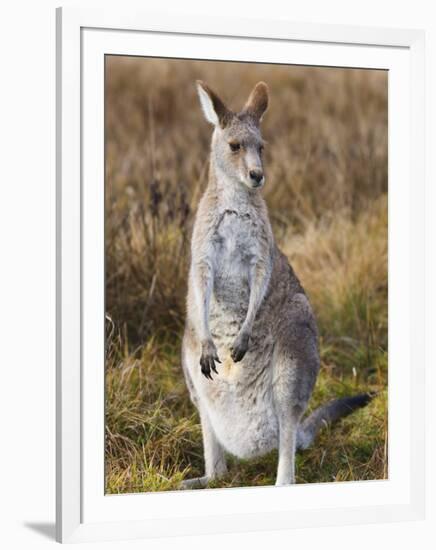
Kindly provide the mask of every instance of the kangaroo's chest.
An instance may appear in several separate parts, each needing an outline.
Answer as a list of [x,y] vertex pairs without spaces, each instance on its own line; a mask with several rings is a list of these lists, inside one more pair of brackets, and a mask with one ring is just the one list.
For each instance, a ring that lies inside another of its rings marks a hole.
[[252,266],[260,254],[257,231],[257,222],[248,214],[243,214],[227,209],[222,215],[214,233],[215,266],[213,291],[210,304],[209,319],[211,331],[218,348],[226,348],[232,343],[242,324],[247,312],[250,294],[250,279]]
[[250,270],[260,253],[257,222],[250,213],[240,213],[233,210],[226,210],[222,215],[213,236],[216,261],[215,268],[215,294],[233,288],[236,294],[249,286]]

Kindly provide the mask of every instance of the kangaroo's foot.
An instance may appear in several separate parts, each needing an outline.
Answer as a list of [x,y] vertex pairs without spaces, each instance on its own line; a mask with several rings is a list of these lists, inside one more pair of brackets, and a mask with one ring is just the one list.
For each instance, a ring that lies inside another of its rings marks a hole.
[[184,490],[195,489],[202,489],[207,487],[208,483],[212,478],[209,476],[205,476],[189,479],[182,481],[180,485],[180,489]]

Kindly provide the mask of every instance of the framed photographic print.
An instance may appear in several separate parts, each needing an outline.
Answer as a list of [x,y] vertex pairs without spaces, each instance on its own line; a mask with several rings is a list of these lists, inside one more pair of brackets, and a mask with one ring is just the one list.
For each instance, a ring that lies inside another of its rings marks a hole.
[[186,18],[121,12],[63,9],[57,11],[57,497],[57,540],[67,542],[405,520],[424,516],[424,375],[423,338],[424,300],[423,35],[420,31],[305,25],[283,21]]

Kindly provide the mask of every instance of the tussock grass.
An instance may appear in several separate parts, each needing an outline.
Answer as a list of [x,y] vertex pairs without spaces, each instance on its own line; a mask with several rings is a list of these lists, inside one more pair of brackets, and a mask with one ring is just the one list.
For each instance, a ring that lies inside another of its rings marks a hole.
[[[210,128],[203,120],[193,84],[198,77],[215,87],[232,106],[241,106],[254,83],[263,78],[271,87],[271,107],[265,119],[267,185],[265,193],[276,238],[302,281],[316,313],[320,330],[321,371],[310,405],[311,409],[330,399],[367,390],[379,392],[370,405],[320,433],[315,445],[297,456],[297,482],[317,482],[387,478],[387,78],[385,72],[215,63],[108,57],[106,76],[106,298],[107,320],[106,383],[106,491],[114,493],[176,489],[182,478],[203,474],[201,434],[197,413],[189,400],[180,365],[180,344],[183,329],[190,235],[196,206],[206,183]],[[274,483],[277,455],[273,453],[255,461],[230,460],[229,475],[213,486],[267,485]]]

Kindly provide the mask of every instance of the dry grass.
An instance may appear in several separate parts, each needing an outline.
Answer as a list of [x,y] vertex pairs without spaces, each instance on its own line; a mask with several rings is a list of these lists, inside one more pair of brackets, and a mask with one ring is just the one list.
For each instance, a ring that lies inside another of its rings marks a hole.
[[[349,70],[108,57],[106,76],[106,307],[108,315],[106,373],[106,469],[107,491],[113,493],[175,489],[182,478],[202,473],[201,436],[198,418],[185,389],[179,358],[189,257],[189,241],[195,207],[206,183],[210,128],[203,119],[193,85],[199,77],[221,92],[231,106],[241,106],[254,83],[262,78],[270,85],[271,107],[264,121],[264,136],[268,142],[265,158],[267,175],[265,194],[277,240],[291,261],[312,302],[320,325],[322,369],[310,407],[334,397],[370,389],[381,393],[369,406],[322,433],[314,446],[297,457],[297,481],[305,482],[386,478],[387,474],[387,74],[379,71]],[[230,473],[218,486],[271,484],[275,479],[275,454],[250,462],[231,461]]]

